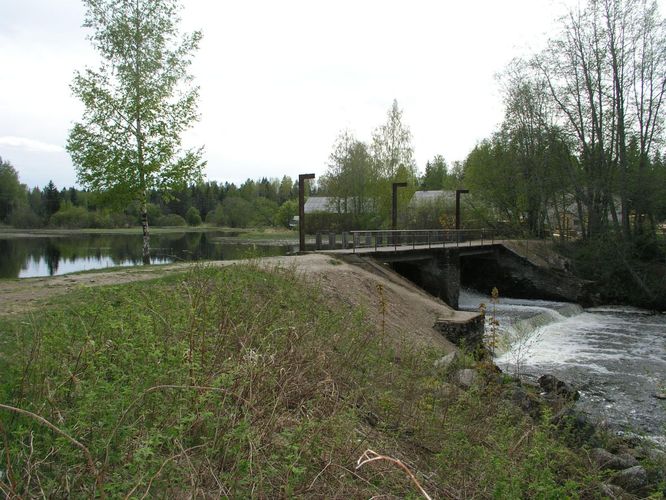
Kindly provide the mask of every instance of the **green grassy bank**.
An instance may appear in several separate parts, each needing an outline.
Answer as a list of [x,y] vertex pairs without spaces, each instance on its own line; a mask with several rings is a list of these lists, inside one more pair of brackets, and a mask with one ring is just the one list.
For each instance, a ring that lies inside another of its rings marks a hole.
[[326,299],[314,285],[304,283],[292,269],[263,270],[252,264],[218,269],[201,267],[187,273],[149,282],[82,290],[54,302],[37,314],[1,320],[0,433],[2,448],[0,486],[8,496],[89,497],[200,497],[271,498],[305,496],[325,498],[420,497],[417,488],[404,471],[388,460],[378,460],[356,469],[357,459],[368,449],[402,461],[432,498],[555,498],[596,496],[598,475],[589,469],[582,457],[560,444],[548,424],[535,423],[503,397],[503,381],[492,374],[466,391],[449,382],[449,374],[431,367],[441,353],[410,351],[407,331],[402,345],[389,344],[380,325],[369,324],[362,311]]

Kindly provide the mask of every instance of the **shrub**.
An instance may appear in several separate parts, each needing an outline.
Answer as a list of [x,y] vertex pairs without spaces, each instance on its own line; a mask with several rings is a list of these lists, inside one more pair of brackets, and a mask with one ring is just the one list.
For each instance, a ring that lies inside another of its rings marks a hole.
[[43,226],[43,221],[29,206],[20,206],[13,210],[8,219],[8,224],[16,228],[38,228]]
[[224,211],[222,205],[218,204],[215,208],[207,213],[206,218],[206,223],[220,226],[224,225]]
[[93,218],[86,208],[78,206],[65,205],[50,217],[49,221],[49,225],[61,228],[86,228],[92,226]]
[[190,226],[196,226],[201,225],[202,221],[199,211],[196,207],[191,207],[186,211],[185,219]]
[[158,218],[155,225],[157,226],[166,227],[170,226],[175,227],[187,226],[187,223],[185,219],[179,215],[175,214],[168,214]]

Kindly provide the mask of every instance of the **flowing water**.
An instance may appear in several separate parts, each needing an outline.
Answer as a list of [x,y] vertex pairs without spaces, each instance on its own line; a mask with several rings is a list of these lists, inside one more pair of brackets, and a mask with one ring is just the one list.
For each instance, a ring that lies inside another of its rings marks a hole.
[[[21,278],[67,274],[73,272],[122,266],[142,265],[142,236],[138,234],[112,234],[76,234],[64,236],[47,236],[0,239],[0,278]],[[238,233],[218,231],[155,234],[151,236],[151,264],[163,264],[180,261],[209,260],[230,260],[251,257],[258,257],[282,255],[295,251],[295,245],[272,242],[256,243],[242,239]]]
[[643,435],[666,447],[666,402],[656,397],[666,393],[666,315],[633,308],[612,306],[584,309],[575,304],[534,300],[500,298],[496,305],[491,304],[490,297],[466,290],[461,292],[460,309],[477,310],[480,302],[487,304],[487,319],[495,315],[499,323],[499,346],[495,362],[505,371],[533,379],[548,373],[577,387],[581,395],[577,406],[596,421],[620,431]]

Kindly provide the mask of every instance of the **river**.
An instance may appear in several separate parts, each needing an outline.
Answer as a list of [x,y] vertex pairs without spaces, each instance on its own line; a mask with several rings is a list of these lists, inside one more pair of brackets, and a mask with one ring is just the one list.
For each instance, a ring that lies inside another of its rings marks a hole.
[[581,396],[576,406],[595,421],[615,431],[641,435],[666,448],[666,401],[658,398],[666,393],[666,315],[634,308],[613,306],[584,309],[577,305],[558,302],[501,298],[494,307],[489,297],[469,290],[463,290],[460,299],[460,309],[477,310],[480,302],[488,304],[487,319],[495,314],[500,326],[500,346],[497,351],[496,362],[505,372],[517,374],[534,381],[541,375],[549,373],[577,387]]
[[[66,235],[39,235],[24,237],[0,238],[0,278],[22,278],[58,275],[81,271],[142,264],[142,236],[138,234],[105,233],[101,234],[74,233]],[[282,255],[296,251],[296,245],[285,242],[244,240],[240,234],[233,231],[207,231],[158,233],[151,236],[151,264],[165,264],[178,261],[213,260],[231,260],[250,257],[260,257]]]

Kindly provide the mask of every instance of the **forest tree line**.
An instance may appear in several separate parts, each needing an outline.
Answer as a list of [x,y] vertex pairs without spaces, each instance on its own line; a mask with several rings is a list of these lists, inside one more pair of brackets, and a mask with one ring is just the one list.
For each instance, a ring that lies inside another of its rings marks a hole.
[[[148,211],[149,221],[152,226],[197,226],[205,222],[211,225],[231,227],[288,227],[290,220],[297,214],[298,185],[287,175],[280,179],[248,179],[238,187],[234,183],[202,182],[164,193],[153,189],[149,195]],[[57,187],[51,180],[46,186],[29,188],[20,182],[17,171],[8,161],[0,160],[0,222],[16,227],[25,228],[53,227],[58,228],[119,228],[140,225],[140,208],[137,202],[119,208],[102,193],[95,193],[73,187]]]

